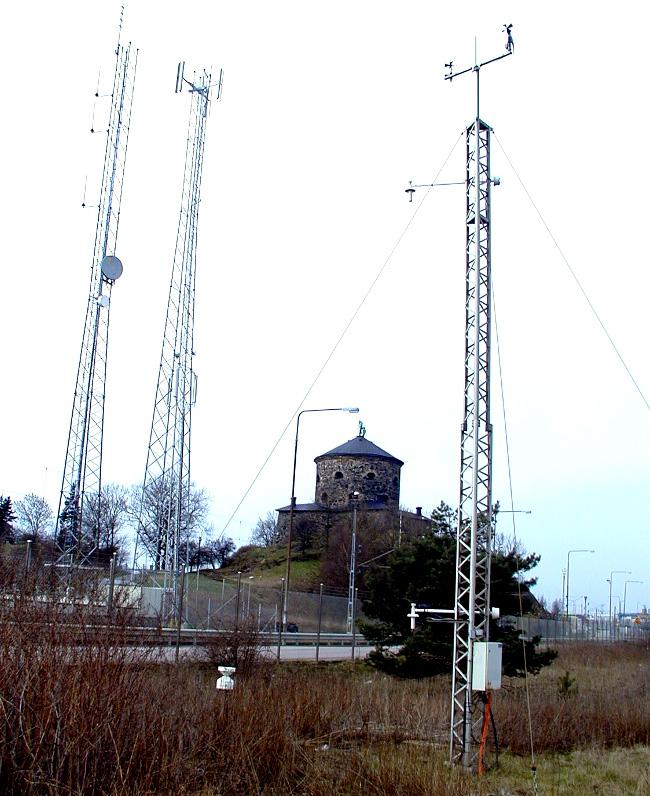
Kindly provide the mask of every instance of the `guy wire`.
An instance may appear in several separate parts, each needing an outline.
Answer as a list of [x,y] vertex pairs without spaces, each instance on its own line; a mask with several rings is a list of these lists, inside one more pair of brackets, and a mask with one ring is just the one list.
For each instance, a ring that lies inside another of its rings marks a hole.
[[496,133],[495,138],[502,152],[530,202],[547,232],[588,306],[626,372],[640,396],[646,407],[650,412],[650,404],[619,350],[583,286],[539,209],[505,150]]
[[[513,551],[516,568],[517,586],[520,618],[523,619],[523,604],[521,584],[521,576],[519,564],[519,553],[517,547],[517,535],[513,493],[511,463],[505,397],[503,383],[503,375],[499,337],[494,283],[491,291],[498,365],[500,390],[506,455],[510,510],[512,520],[513,538]],[[521,627],[521,639],[524,665],[524,674],[528,725],[533,786],[533,793],[537,796],[538,792],[536,773],[536,764],[532,725],[532,719],[527,661],[526,644],[523,634],[523,621]]]
[[[362,309],[374,288],[383,274],[413,223],[421,208],[435,185],[430,184],[411,215],[366,291],[326,357],[288,421],[281,431],[278,437],[230,516],[220,532],[223,535],[246,499],[274,453],[314,388]],[[454,142],[446,157],[433,178],[432,183],[435,183],[450,159],[458,143],[465,134],[464,129]]]

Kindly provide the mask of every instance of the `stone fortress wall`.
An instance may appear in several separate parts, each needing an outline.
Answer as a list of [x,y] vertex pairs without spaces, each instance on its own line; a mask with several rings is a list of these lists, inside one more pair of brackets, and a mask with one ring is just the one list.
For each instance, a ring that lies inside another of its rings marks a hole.
[[341,509],[349,508],[351,496],[355,491],[359,492],[359,503],[382,503],[387,510],[397,510],[399,506],[400,480],[400,468],[401,464],[398,460],[382,458],[374,456],[355,456],[343,455],[320,457],[316,458],[317,468],[315,495],[315,502],[328,507]]

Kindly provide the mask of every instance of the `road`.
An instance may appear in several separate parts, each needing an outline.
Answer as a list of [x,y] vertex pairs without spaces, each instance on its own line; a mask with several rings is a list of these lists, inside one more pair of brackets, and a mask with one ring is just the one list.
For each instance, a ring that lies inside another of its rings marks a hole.
[[[290,645],[281,647],[281,661],[316,661],[316,646],[297,646]],[[321,646],[319,652],[319,661],[342,661],[351,659],[351,647],[338,645],[336,646]],[[180,646],[179,651],[179,660],[184,661],[200,661],[206,658],[205,650],[200,646]],[[173,662],[175,658],[175,647],[160,647],[156,653],[156,659],[167,662]],[[260,648],[261,654],[266,658],[274,660],[277,656],[277,646],[265,646]],[[355,649],[355,659],[364,659],[374,647],[370,646],[362,646]]]

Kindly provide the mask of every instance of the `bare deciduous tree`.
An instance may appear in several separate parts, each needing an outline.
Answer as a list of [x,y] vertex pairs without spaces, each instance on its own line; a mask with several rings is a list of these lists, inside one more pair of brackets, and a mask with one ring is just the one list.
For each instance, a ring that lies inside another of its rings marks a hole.
[[129,518],[129,491],[125,486],[117,484],[102,485],[101,493],[88,495],[82,520],[84,543],[87,547],[92,547],[96,552],[96,557],[107,563],[113,554],[123,555],[124,539],[121,533]]
[[274,512],[268,512],[267,516],[259,518],[255,527],[252,532],[251,539],[251,544],[263,547],[268,547],[283,541],[283,536],[277,525]]
[[33,493],[28,493],[23,499],[16,502],[15,507],[15,512],[18,522],[18,528],[22,535],[27,538],[37,539],[49,534],[52,530],[53,512],[45,498],[39,496]]
[[205,523],[209,510],[209,497],[204,489],[198,489],[192,483],[188,495],[178,496],[175,486],[167,479],[162,478],[150,483],[144,491],[140,485],[131,489],[130,513],[156,569],[162,568],[167,558],[168,530],[174,527],[180,505],[179,556],[183,557],[188,544],[196,538],[200,532],[205,531]]
[[[218,539],[210,540],[203,540],[200,546],[196,541],[190,542],[187,549],[188,554],[188,559],[187,563],[192,567],[200,568],[204,565],[208,565],[215,569],[222,566],[228,559],[236,549],[234,541],[230,538],[222,535]],[[185,550],[180,550],[183,560],[185,557]],[[207,529],[208,536],[210,533],[211,529]]]

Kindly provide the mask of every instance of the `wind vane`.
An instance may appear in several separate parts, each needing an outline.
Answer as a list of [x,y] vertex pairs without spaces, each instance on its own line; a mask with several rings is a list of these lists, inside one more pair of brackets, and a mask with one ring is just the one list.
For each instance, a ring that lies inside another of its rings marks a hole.
[[[481,68],[489,64],[505,58],[514,53],[514,43],[512,35],[513,24],[509,23],[504,25],[503,30],[507,35],[506,48],[506,52],[503,54],[484,62],[478,63],[475,54],[475,62],[474,66],[470,67],[454,72],[452,59],[444,64],[447,71],[443,78],[451,82],[454,78],[470,72],[475,72],[477,81],[476,120],[479,120],[480,114],[480,94],[479,73]],[[430,188],[434,187],[466,184],[463,182],[443,182],[428,184],[414,184],[413,181],[409,181],[409,185],[405,190],[409,198],[409,202],[413,202],[413,196],[417,188]],[[496,176],[492,181],[494,185],[500,185],[500,180]]]
[[478,64],[475,53],[475,65],[471,67],[455,72],[453,70],[453,60],[444,64],[448,71],[445,75],[443,79],[451,81],[456,77],[472,71],[476,72],[477,78],[477,117],[478,115],[478,77],[480,68],[494,62],[502,59],[514,53],[514,43],[512,35],[513,24],[509,23],[504,25],[503,31],[507,34],[506,49],[506,53]]

